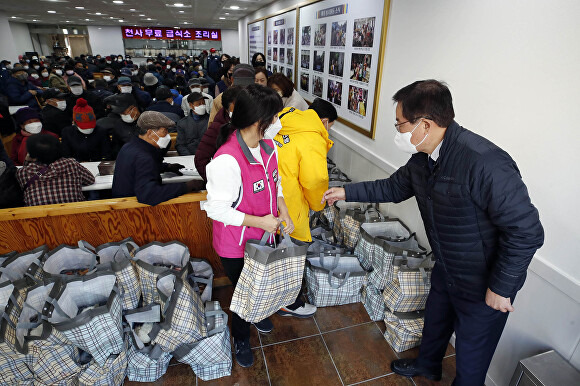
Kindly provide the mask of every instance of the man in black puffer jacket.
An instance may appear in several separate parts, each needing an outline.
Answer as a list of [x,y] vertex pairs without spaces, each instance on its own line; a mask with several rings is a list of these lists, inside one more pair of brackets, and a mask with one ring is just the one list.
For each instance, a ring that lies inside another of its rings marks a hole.
[[426,306],[423,336],[418,358],[394,360],[391,367],[395,373],[409,377],[421,375],[438,381],[441,377],[442,361],[450,337],[456,333],[456,377],[453,385],[483,385],[488,367],[512,307],[514,297],[525,281],[527,268],[536,251],[543,244],[544,234],[537,210],[532,204],[516,164],[507,153],[486,139],[462,127],[455,122],[451,94],[446,85],[434,80],[416,81],[398,91],[392,99],[397,103],[395,144],[402,150],[413,154],[409,161],[387,179],[348,185],[328,190],[322,198],[330,204],[338,200],[369,202],[401,202],[415,196],[436,262],[432,272],[431,289]]

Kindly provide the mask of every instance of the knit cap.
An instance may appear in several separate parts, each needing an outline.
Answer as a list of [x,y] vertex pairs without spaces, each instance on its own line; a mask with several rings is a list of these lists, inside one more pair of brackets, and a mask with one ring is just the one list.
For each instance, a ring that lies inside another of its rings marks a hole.
[[96,118],[92,107],[88,105],[87,101],[83,98],[78,98],[75,106],[73,109],[73,119],[75,124],[81,129],[88,129],[95,128],[96,124]]

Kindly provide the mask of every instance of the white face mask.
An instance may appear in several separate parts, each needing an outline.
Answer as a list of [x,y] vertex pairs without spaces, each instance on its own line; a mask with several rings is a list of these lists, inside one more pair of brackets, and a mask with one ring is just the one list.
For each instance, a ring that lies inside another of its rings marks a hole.
[[199,88],[191,88],[191,92],[194,93],[192,92],[197,92],[201,93],[201,89]]
[[203,88],[205,89],[202,89],[203,94],[204,93],[208,93],[209,89],[207,88]]
[[13,68],[11,64],[7,64],[9,65],[6,65],[6,69],[11,70]]
[[37,134],[41,132],[42,128],[42,123],[40,122],[32,122],[34,123],[30,123],[24,126],[24,129],[29,133],[33,134]]
[[138,75],[138,71],[136,70],[134,71],[132,71],[132,75],[134,76]]
[[39,77],[39,75],[37,74],[31,74],[31,77],[34,79],[38,79]]
[[62,111],[64,111],[66,108],[66,101],[60,101],[60,100],[56,102],[57,106],[58,109]]
[[277,93],[282,99],[283,95],[283,94],[281,90],[278,90]]
[[72,70],[68,70],[67,69],[66,74],[70,76],[74,74],[74,71]]
[[47,72],[42,72],[41,75],[46,78],[47,77],[49,76],[49,73]]
[[29,69],[29,66],[23,66],[24,69],[27,70]]
[[62,70],[58,69],[56,71],[55,69],[55,74],[61,76],[62,76]]
[[35,65],[34,68],[35,69],[37,70],[41,67],[39,65]]
[[79,131],[83,134],[87,135],[91,134],[94,130],[94,128],[82,129],[77,127]]
[[71,86],[70,89],[73,95],[78,96],[82,94],[83,93],[83,89],[82,86]]
[[111,61],[109,60],[106,61],[107,64],[111,64]]
[[166,68],[169,69],[172,67],[169,65],[167,65]]
[[232,118],[233,112],[234,111],[229,111],[228,113],[230,118]]
[[135,119],[129,114],[121,114],[121,119],[126,123],[130,123],[134,122]]
[[103,76],[103,79],[108,82],[111,81],[111,76]]
[[169,133],[165,136],[163,137],[159,137],[155,131],[151,131],[158,137],[158,140],[156,142],[158,146],[162,149],[166,148],[169,144],[171,141],[171,137]]
[[413,145],[411,141],[412,134],[420,124],[421,120],[413,129],[412,131],[403,133],[397,132],[394,138],[394,141],[397,147],[402,151],[410,154],[414,154],[418,152],[416,147],[423,143],[426,138],[427,138],[428,134],[426,134],[424,138],[416,145]]
[[281,130],[282,126],[281,122],[278,118],[275,123],[271,124],[266,130],[264,134],[264,138],[267,139],[274,139],[274,138],[278,133]]
[[121,89],[121,93],[131,93],[132,91],[132,86],[121,86],[120,89]]
[[174,74],[176,72],[176,68],[173,68],[171,69]]
[[206,107],[205,105],[202,105],[194,107],[194,112],[198,115],[204,115],[206,112]]

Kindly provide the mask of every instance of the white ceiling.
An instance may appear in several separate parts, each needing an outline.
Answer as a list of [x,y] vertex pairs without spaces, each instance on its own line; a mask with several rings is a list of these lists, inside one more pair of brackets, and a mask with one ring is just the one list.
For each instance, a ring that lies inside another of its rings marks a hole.
[[[0,0],[0,10],[8,16],[10,21],[33,24],[80,25],[112,25],[182,27],[237,29],[237,20],[271,3],[276,0],[122,0],[122,4],[116,4],[111,0]],[[231,8],[231,6],[239,6],[237,10]],[[84,7],[84,9],[78,9],[74,7]],[[175,6],[176,3],[184,6]]]

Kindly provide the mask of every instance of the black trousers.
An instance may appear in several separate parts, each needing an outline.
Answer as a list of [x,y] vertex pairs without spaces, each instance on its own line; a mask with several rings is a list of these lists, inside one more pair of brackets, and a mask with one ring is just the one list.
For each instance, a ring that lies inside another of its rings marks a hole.
[[[244,258],[225,258],[221,257],[221,261],[227,276],[230,280],[235,288],[241,274],[244,264]],[[250,335],[250,323],[241,318],[237,314],[232,312],[232,336],[236,339],[240,340],[249,339]],[[299,293],[296,302],[286,308],[294,310],[305,304],[301,299],[301,293]]]
[[431,288],[426,304],[423,336],[418,359],[418,364],[436,372],[441,370],[442,362],[448,343],[454,331],[456,335],[455,347],[456,353],[456,377],[453,384],[457,386],[467,385],[472,386],[484,385],[486,374],[509,314],[492,309],[482,300],[476,300],[470,299],[463,295],[447,277],[444,268],[440,263],[436,263],[432,273]]

